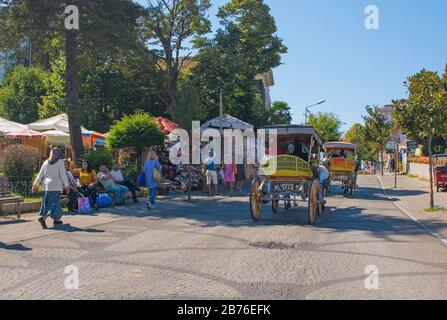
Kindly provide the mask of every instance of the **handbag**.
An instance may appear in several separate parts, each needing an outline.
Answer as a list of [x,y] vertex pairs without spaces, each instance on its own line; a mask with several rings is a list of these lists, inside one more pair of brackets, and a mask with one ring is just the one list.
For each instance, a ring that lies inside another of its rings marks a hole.
[[102,208],[106,208],[112,206],[113,202],[113,199],[106,193],[101,193],[97,198],[96,204],[97,202],[98,207]]
[[92,212],[93,211],[91,206],[89,197],[85,197],[80,193],[78,193],[78,197],[79,196],[77,200],[78,206],[78,213],[83,214],[88,214]]
[[138,183],[138,187],[140,187],[140,188],[145,186],[146,184],[146,176],[144,172],[141,172],[138,177],[137,181]]
[[154,169],[153,172],[153,177],[154,181],[159,182],[162,180],[162,176],[160,172],[156,169]]

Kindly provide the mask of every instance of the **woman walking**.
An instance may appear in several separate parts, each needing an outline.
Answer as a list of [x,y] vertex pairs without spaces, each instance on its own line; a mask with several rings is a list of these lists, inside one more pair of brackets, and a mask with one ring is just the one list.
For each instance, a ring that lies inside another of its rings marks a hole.
[[68,192],[69,184],[67,173],[64,166],[64,163],[61,159],[61,154],[59,148],[52,148],[49,159],[44,162],[33,185],[33,192],[37,193],[39,184],[42,184],[42,202],[39,221],[43,229],[47,229],[46,220],[49,215],[54,220],[54,225],[59,225],[63,224],[62,219],[62,211],[60,202],[60,198],[62,191]]
[[224,179],[226,183],[227,183],[229,187],[230,195],[233,195],[234,191],[234,185],[236,181],[235,173],[237,169],[237,168],[235,165],[231,164],[226,164],[224,168]]
[[144,169],[146,180],[146,185],[149,190],[149,199],[147,203],[148,210],[155,209],[155,200],[157,193],[159,181],[154,178],[154,174],[157,175],[161,175],[160,170],[162,169],[155,151],[151,149],[148,154],[148,157],[144,165]]

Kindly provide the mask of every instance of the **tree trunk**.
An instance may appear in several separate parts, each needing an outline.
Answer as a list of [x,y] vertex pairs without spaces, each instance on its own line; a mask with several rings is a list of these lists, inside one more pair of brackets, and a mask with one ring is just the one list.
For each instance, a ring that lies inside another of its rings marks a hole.
[[381,146],[380,151],[381,152],[380,157],[381,174],[381,176],[384,176],[384,162],[383,160],[384,148],[385,147]]
[[79,162],[84,151],[82,137],[80,118],[81,113],[79,101],[79,86],[78,73],[77,50],[77,40],[76,31],[72,30],[66,30],[66,85],[67,107],[67,112],[69,124],[70,140],[72,148],[72,152],[75,163]]
[[394,171],[395,177],[395,188],[396,190],[398,186],[396,185],[398,184],[397,181],[398,172],[400,172],[399,163],[400,156],[399,155],[399,145],[398,138],[396,138],[395,155],[395,173]]
[[169,112],[176,112],[177,110],[178,96],[177,88],[178,76],[178,71],[173,68],[170,68],[169,74],[168,87],[168,93],[169,105],[167,106],[169,110]]
[[432,145],[433,135],[430,135],[429,139],[428,140],[428,147],[429,161],[429,165],[430,185],[430,208],[434,208],[434,196],[433,177],[433,166],[432,149]]

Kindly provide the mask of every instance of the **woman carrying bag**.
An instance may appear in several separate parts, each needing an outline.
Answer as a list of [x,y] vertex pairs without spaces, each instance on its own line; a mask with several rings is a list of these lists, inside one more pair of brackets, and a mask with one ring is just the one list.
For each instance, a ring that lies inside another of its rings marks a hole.
[[147,203],[148,210],[155,209],[155,200],[157,193],[159,183],[161,180],[161,172],[160,174],[161,166],[157,156],[155,150],[150,150],[146,161],[144,165],[145,181],[146,185],[149,190],[149,199]]
[[64,223],[61,221],[62,215],[62,211],[60,202],[60,198],[62,191],[68,192],[69,184],[67,173],[65,169],[64,163],[61,159],[61,151],[57,148],[52,148],[49,159],[44,162],[34,183],[32,189],[33,192],[37,193],[39,184],[42,184],[42,203],[40,213],[40,217],[38,220],[43,229],[47,229],[46,220],[49,215],[54,220],[54,225],[60,225]]

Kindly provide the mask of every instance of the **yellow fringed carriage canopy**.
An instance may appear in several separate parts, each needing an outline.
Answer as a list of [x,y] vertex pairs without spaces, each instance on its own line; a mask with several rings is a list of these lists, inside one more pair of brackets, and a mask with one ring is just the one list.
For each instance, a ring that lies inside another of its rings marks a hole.
[[[332,174],[342,174],[354,173],[356,166],[355,161],[355,156],[357,152],[357,145],[351,143],[341,142],[330,142],[323,145],[326,156],[330,158],[330,165]],[[345,157],[340,157],[341,150],[346,153]],[[338,157],[332,157],[330,156],[335,153],[339,153]]]
[[[266,176],[273,177],[295,178],[299,177],[311,179],[313,175],[310,164],[312,154],[317,154],[321,151],[322,144],[321,140],[315,128],[311,126],[295,125],[272,125],[261,128],[269,132],[275,130],[277,134],[277,148],[276,153],[271,153],[271,155],[276,155],[263,164],[263,169]],[[292,145],[298,155],[289,154],[290,150],[287,149]],[[274,162],[273,167],[272,162]]]

